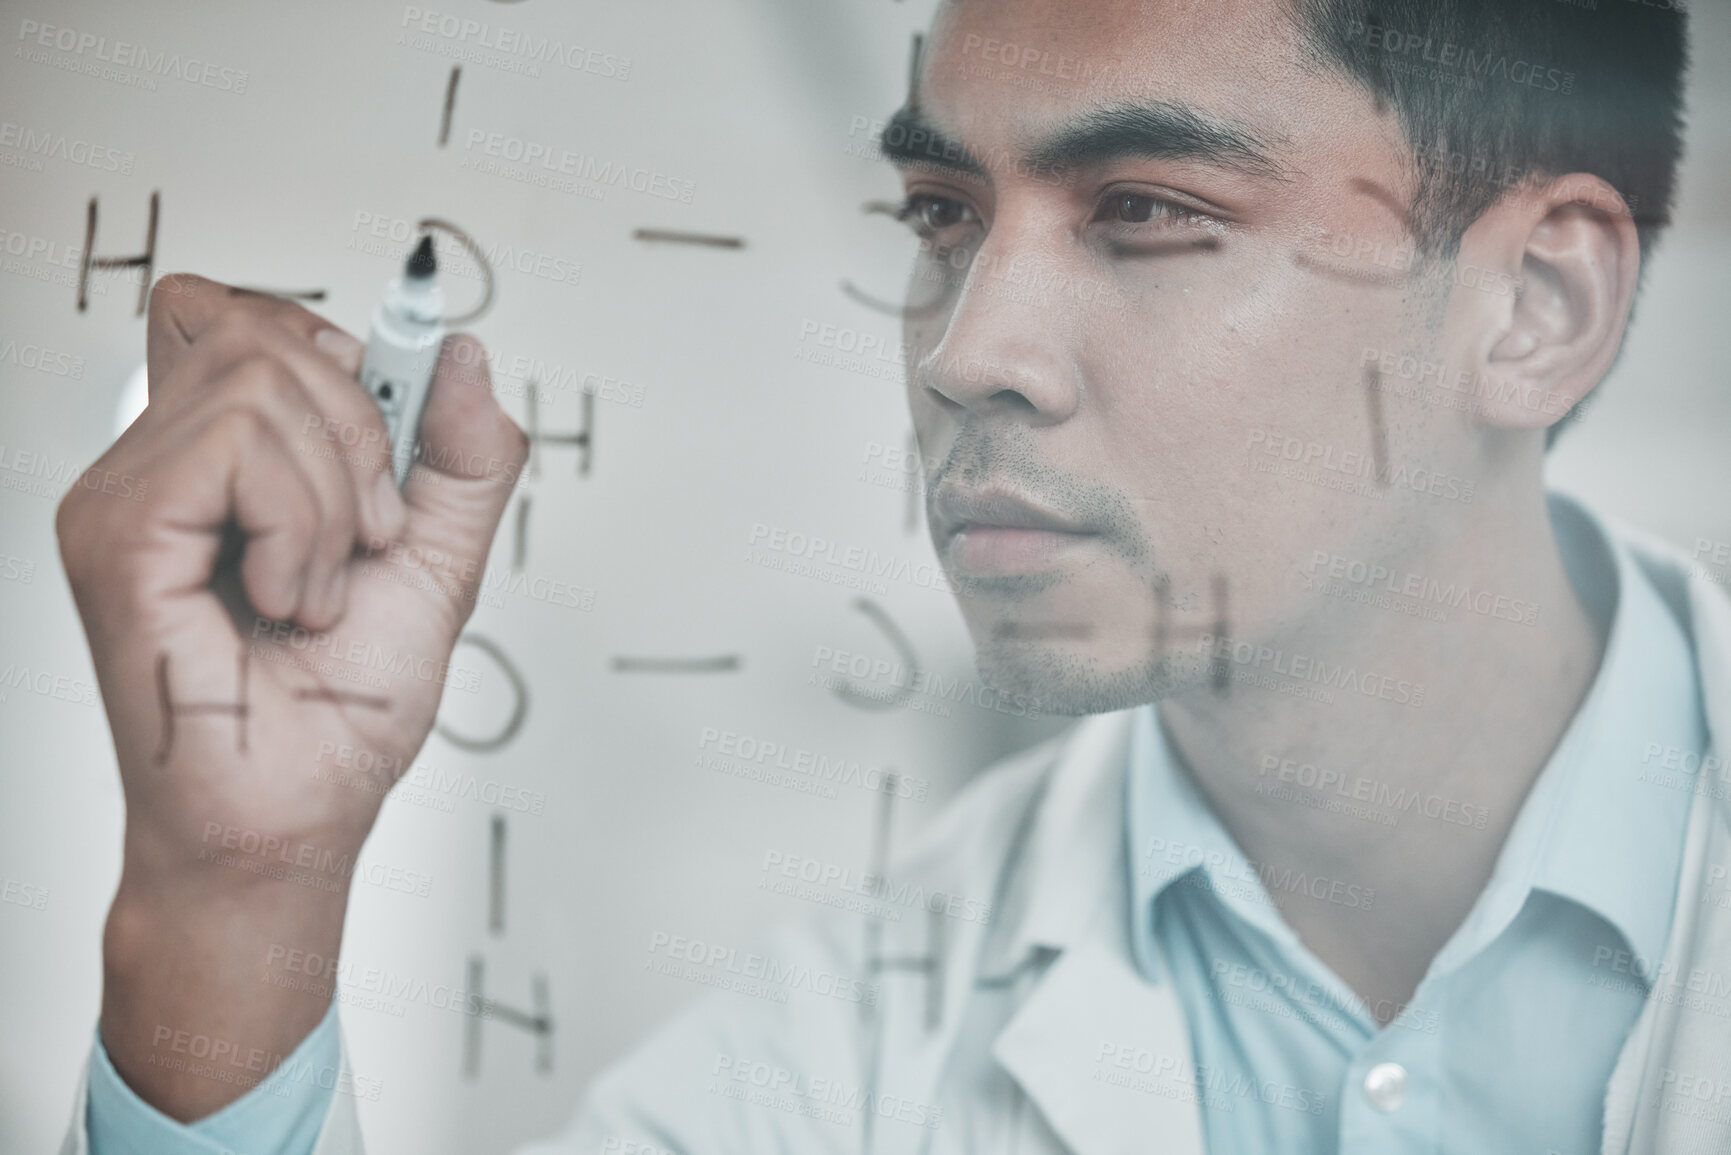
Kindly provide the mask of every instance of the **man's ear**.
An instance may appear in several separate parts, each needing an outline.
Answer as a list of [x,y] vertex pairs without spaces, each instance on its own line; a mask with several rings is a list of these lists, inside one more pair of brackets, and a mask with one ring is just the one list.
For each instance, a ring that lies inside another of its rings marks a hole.
[[1580,173],[1525,183],[1493,204],[1462,236],[1450,308],[1460,358],[1473,373],[1479,421],[1500,429],[1542,429],[1553,425],[1585,397],[1611,367],[1623,336],[1636,291],[1640,261],[1639,241],[1632,214],[1617,190],[1599,177]]

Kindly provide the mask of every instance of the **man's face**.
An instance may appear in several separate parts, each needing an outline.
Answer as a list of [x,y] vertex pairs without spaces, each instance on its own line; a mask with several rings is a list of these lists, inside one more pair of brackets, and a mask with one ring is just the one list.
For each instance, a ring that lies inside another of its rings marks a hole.
[[1058,713],[1111,710],[1209,684],[1206,635],[1299,646],[1328,661],[1330,602],[1306,591],[1304,574],[1320,553],[1367,560],[1398,555],[1465,514],[1459,484],[1476,476],[1466,420],[1366,386],[1383,353],[1439,358],[1429,320],[1444,297],[1405,270],[1412,239],[1402,221],[1411,190],[1399,125],[1341,77],[1310,64],[1277,0],[959,0],[938,16],[916,104],[885,135],[904,177],[910,219],[925,240],[909,287],[909,401],[927,471],[929,520],[938,554],[957,582],[985,677]]

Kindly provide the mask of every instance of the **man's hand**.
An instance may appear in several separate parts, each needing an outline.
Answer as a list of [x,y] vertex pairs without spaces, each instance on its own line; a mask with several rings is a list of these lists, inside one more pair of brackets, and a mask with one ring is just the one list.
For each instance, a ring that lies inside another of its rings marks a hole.
[[[423,422],[423,455],[399,497],[381,415],[355,380],[362,344],[296,304],[177,274],[157,283],[148,320],[149,407],[92,468],[138,478],[133,501],[80,483],[59,506],[60,549],[91,648],[117,751],[127,810],[122,879],[106,928],[102,1038],[118,1070],[143,1097],[174,1118],[195,1119],[236,1098],[290,1052],[325,1012],[335,976],[291,976],[311,991],[268,982],[267,963],[288,949],[337,956],[350,874],[388,788],[409,766],[433,724],[453,643],[472,609],[493,534],[528,450],[523,434],[495,403],[480,346],[467,336],[446,341]],[[222,1072],[214,1078],[191,1054],[220,1046]]]

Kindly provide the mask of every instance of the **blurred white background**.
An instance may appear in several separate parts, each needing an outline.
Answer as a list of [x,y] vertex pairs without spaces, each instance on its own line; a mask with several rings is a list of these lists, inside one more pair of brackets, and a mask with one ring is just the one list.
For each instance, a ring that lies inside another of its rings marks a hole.
[[[111,439],[124,385],[145,353],[134,285],[104,276],[80,316],[74,286],[88,197],[100,197],[99,256],[138,251],[151,190],[161,190],[157,267],[274,289],[325,289],[319,311],[358,332],[400,260],[408,221],[443,216],[512,258],[477,334],[503,357],[495,382],[516,415],[529,362],[600,382],[591,473],[579,478],[571,448],[548,448],[533,482],[524,574],[594,592],[588,611],[501,589],[479,608],[471,628],[502,645],[531,685],[526,727],[503,751],[472,755],[435,736],[422,761],[457,787],[388,802],[365,861],[431,876],[425,897],[357,882],[344,956],[410,985],[462,987],[471,954],[486,960],[486,993],[526,1008],[533,972],[550,975],[555,1068],[539,1075],[531,1038],[498,1021],[485,1024],[480,1078],[462,1077],[463,1017],[413,996],[344,1012],[356,1068],[381,1088],[361,1114],[375,1149],[443,1155],[496,1151],[557,1126],[595,1070],[704,989],[645,969],[653,934],[678,934],[745,949],[765,924],[806,914],[807,905],[756,889],[768,851],[866,867],[875,796],[849,785],[820,798],[696,765],[706,727],[886,767],[930,782],[929,798],[900,807],[897,840],[928,819],[971,771],[1054,727],[972,705],[967,641],[948,593],[904,579],[867,593],[913,640],[922,663],[965,687],[926,709],[860,710],[810,680],[820,647],[893,659],[895,650],[844,586],[748,562],[754,525],[817,535],[919,564],[932,562],[923,524],[909,525],[899,454],[910,432],[895,365],[898,323],[844,295],[843,280],[893,300],[900,257],[860,205],[896,192],[867,135],[902,99],[911,33],[926,25],[930,4],[889,0],[663,0],[653,5],[437,0],[437,15],[581,47],[590,69],[541,62],[530,75],[495,48],[463,62],[447,146],[436,145],[456,37],[420,31],[424,5],[5,2],[0,97],[0,345],[0,526],[0,881],[41,903],[0,902],[0,1151],[48,1151],[59,1141],[98,1010],[100,926],[117,877],[122,814],[111,744],[51,530],[56,497]],[[1555,483],[1681,544],[1731,540],[1726,258],[1731,247],[1731,9],[1696,6],[1690,128],[1678,222],[1659,255],[1619,370],[1552,457]],[[690,203],[614,185],[554,189],[477,167],[488,133],[690,183]],[[95,63],[93,52],[36,47],[30,21],[213,65],[213,85]],[[508,812],[505,930],[487,929],[489,783],[544,800],[539,814]],[[457,660],[482,671],[480,694],[448,693],[444,716],[457,729],[485,733],[511,708],[506,680],[473,647]],[[735,673],[618,673],[613,656],[704,657],[739,654]],[[640,226],[744,237],[741,249],[635,242]],[[575,430],[582,411],[571,387],[542,412],[548,430]],[[835,367],[818,350],[870,338],[890,353]],[[494,553],[494,572],[510,574],[513,510]],[[48,157],[22,147],[23,131],[69,142]],[[458,307],[477,283],[454,270],[446,283]]]

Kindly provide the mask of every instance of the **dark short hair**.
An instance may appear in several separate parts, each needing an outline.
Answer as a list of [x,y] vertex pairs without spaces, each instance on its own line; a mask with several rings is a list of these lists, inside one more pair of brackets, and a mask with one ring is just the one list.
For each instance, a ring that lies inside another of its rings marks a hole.
[[1670,218],[1682,145],[1682,93],[1687,54],[1686,0],[1290,0],[1303,41],[1320,61],[1343,71],[1398,117],[1412,152],[1416,182],[1411,212],[1414,238],[1427,256],[1452,259],[1468,226],[1505,193],[1530,176],[1588,173],[1599,176],[1620,193],[1634,217],[1644,256]]
[[[1290,0],[1302,40],[1320,62],[1343,72],[1398,118],[1410,148],[1415,183],[1409,221],[1417,249],[1428,258],[1451,261],[1467,228],[1497,200],[1532,176],[1597,175],[1620,193],[1637,228],[1644,272],[1660,231],[1669,224],[1682,148],[1684,75],[1687,67],[1687,0]],[[1546,429],[1547,450],[1570,422],[1565,417]]]

